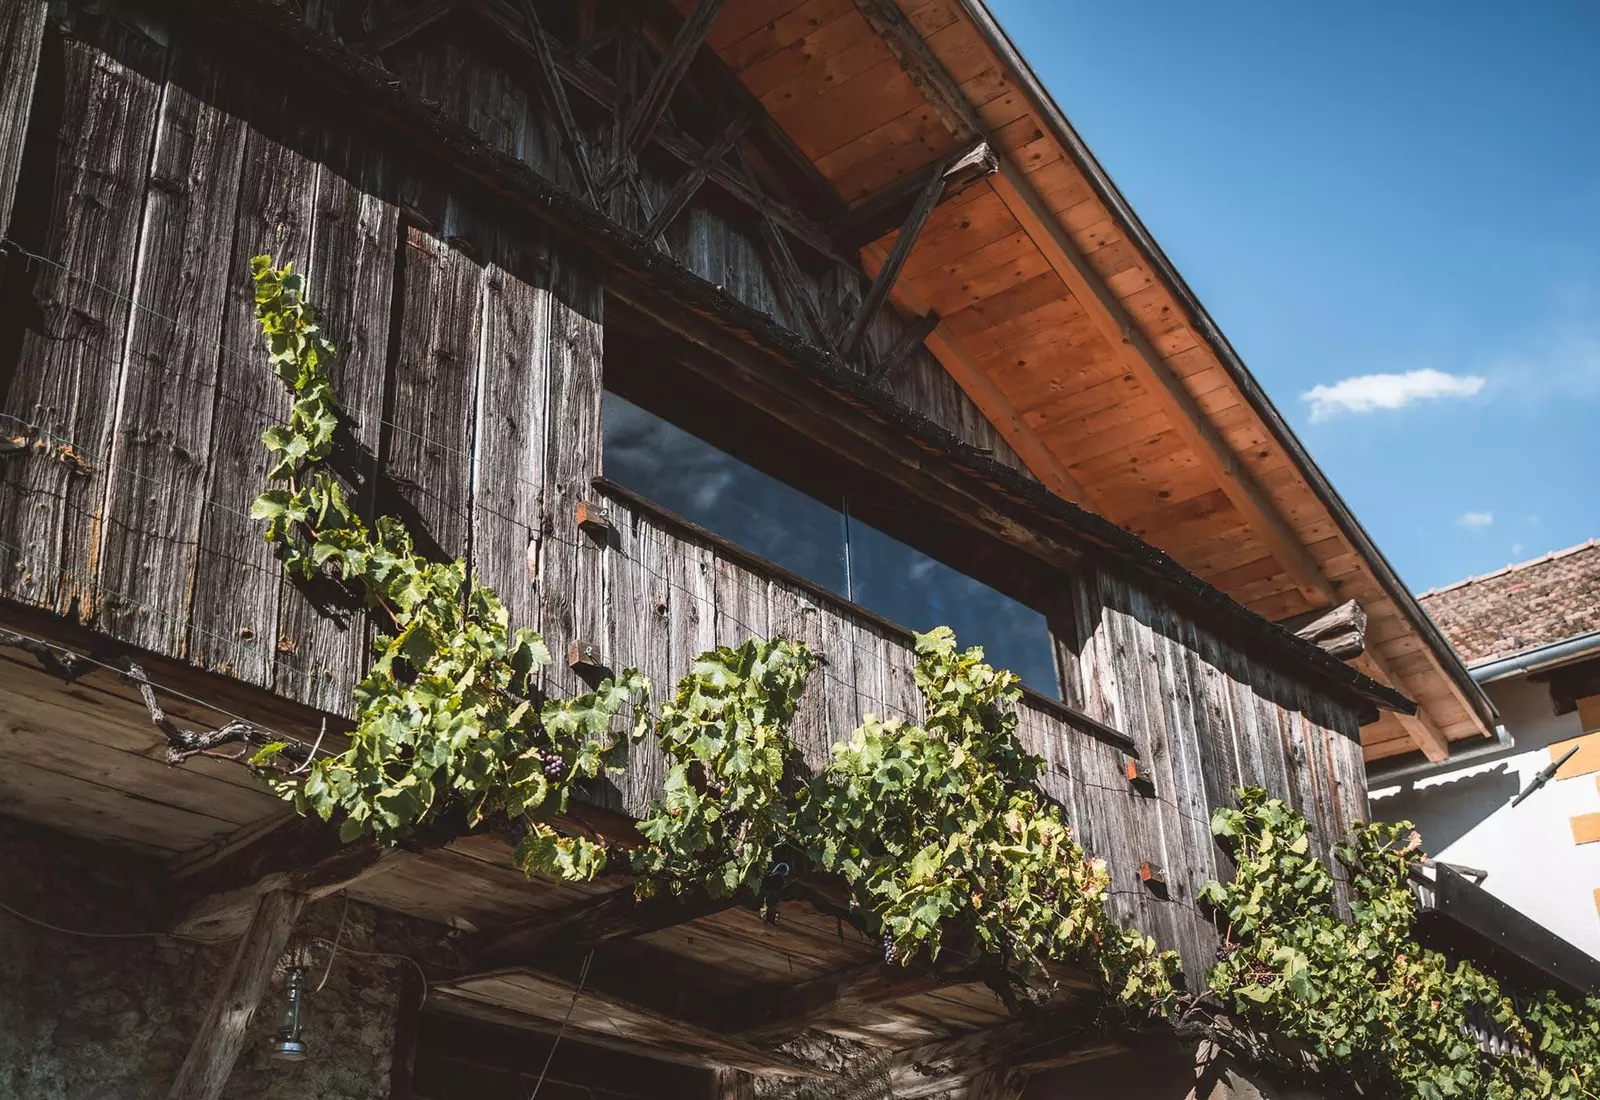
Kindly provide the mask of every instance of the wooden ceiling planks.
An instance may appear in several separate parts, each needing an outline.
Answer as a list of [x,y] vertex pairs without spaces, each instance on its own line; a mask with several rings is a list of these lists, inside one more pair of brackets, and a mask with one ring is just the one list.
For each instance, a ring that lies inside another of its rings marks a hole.
[[[959,0],[898,0],[898,6],[968,110],[962,118],[949,118],[947,94],[924,94],[852,0],[756,0],[714,26],[710,42],[849,203],[858,201],[953,149],[962,126],[974,118],[1005,161],[1004,177],[969,189],[937,210],[917,242],[893,298],[901,308],[935,309],[944,317],[929,345],[1042,481],[1134,530],[1253,609],[1279,619],[1353,595],[1367,602],[1385,598],[1372,563],[1364,560],[1140,247],[1018,85],[1018,77],[985,41]],[[1436,727],[1469,736],[1487,732],[1431,647],[1413,648],[1406,663],[1390,665],[1397,686],[1428,701]],[[870,272],[892,244],[892,233],[865,252]],[[1397,618],[1397,638],[1418,641],[1415,625]],[[1379,661],[1397,660],[1380,639],[1372,643]],[[1391,733],[1388,720],[1372,732]]]

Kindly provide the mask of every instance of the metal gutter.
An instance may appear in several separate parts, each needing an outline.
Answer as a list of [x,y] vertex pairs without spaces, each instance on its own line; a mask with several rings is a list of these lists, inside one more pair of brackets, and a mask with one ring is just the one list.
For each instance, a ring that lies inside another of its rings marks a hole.
[[1379,584],[1428,643],[1447,675],[1457,684],[1486,728],[1494,730],[1500,718],[1492,703],[1384,557],[1253,377],[1223,333],[1143,224],[1056,103],[983,0],[957,0],[990,47],[1018,76],[1020,86],[1045,122],[1085,174],[1100,199],[1126,225],[1129,235],[1173,293],[1217,354],[1220,362],[1274,437],[1295,462],[1340,529],[1372,567]]
[[1600,631],[1594,631],[1504,658],[1483,663],[1469,668],[1471,677],[1481,685],[1520,675],[1525,675],[1581,659],[1600,652]]

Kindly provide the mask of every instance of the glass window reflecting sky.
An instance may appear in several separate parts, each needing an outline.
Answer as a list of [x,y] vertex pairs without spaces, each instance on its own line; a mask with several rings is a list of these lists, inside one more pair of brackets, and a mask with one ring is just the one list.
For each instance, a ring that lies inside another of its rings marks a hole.
[[606,476],[657,504],[888,619],[917,631],[948,624],[963,645],[982,645],[991,663],[1013,670],[1030,688],[1059,699],[1050,633],[1042,613],[872,527],[850,518],[843,495],[835,508],[778,480],[609,391],[604,406]]

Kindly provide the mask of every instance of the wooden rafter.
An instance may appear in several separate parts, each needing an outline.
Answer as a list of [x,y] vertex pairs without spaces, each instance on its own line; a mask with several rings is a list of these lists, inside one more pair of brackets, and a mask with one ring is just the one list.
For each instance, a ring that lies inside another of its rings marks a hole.
[[576,172],[585,197],[598,210],[601,206],[601,199],[585,139],[575,120],[563,81],[565,75],[558,64],[552,41],[543,30],[532,0],[520,0],[522,18],[525,24],[528,47],[534,57],[541,76],[541,87],[556,115],[561,142]]
[[674,92],[686,74],[692,61],[704,42],[724,0],[699,0],[682,25],[643,93],[624,124],[621,136],[623,147],[630,154],[637,155],[648,143]]
[[[1448,759],[1450,752],[1449,741],[1429,716],[1419,708],[1415,714],[1395,713],[1395,717],[1407,734],[1429,761],[1437,762]],[[1404,691],[1404,681],[1399,678],[1377,647],[1368,647],[1365,653],[1356,663],[1358,668],[1364,664],[1381,679],[1397,690]]]
[[646,241],[652,244],[656,242],[704,184],[715,167],[720,164],[749,127],[754,119],[746,112],[731,120],[716,140],[704,149],[700,157],[679,180],[652,217],[643,234]]
[[854,361],[859,356],[871,323],[887,299],[929,218],[946,189],[949,177],[977,166],[994,166],[996,161],[987,143],[979,142],[967,150],[939,164],[934,171],[929,172],[883,264],[876,274],[841,344],[841,353],[847,361]]
[[407,41],[455,13],[460,7],[460,0],[432,0],[406,10],[377,27],[358,40],[351,43],[351,48],[363,56],[375,56]]
[[1081,305],[1102,337],[1137,373],[1176,431],[1217,478],[1223,492],[1266,542],[1297,587],[1315,607],[1332,605],[1337,599],[1330,583],[1287,521],[1123,305],[1094,270],[1054,216],[1009,162],[989,181],[992,187]]
[[665,896],[636,901],[631,886],[553,912],[536,914],[506,926],[480,933],[467,944],[466,951],[477,968],[517,966],[553,952],[572,951],[647,934],[688,922],[736,906],[737,900],[704,898],[688,900]]
[[[937,326],[926,336],[925,345],[1017,454],[1032,474],[1054,493],[1074,503],[1089,503],[1088,495],[1022,417],[1003,392],[961,346]],[[903,283],[892,289],[891,300],[905,314],[927,317],[932,308]],[[862,263],[870,276],[881,268],[887,254],[880,245],[872,245],[862,250]]]
[[948,202],[998,169],[998,158],[985,141],[968,147],[975,152],[980,147],[987,150],[987,155],[958,157],[954,163],[941,159],[921,170],[909,173],[856,205],[830,225],[831,234],[844,245],[858,249],[874,242],[904,223],[911,209],[931,176],[943,176],[944,186],[939,202]]
[[931,52],[919,33],[892,0],[855,0],[856,6],[930,104],[934,107],[943,123],[959,140],[966,141],[984,135],[984,129],[963,94]]
[[869,380],[876,382],[890,378],[917,348],[923,347],[928,339],[937,328],[941,320],[940,313],[931,310],[907,324],[883,359],[869,374]]
[[[187,863],[173,871],[167,890],[173,930],[190,935],[214,936],[239,931],[260,898],[274,891],[288,890],[310,900],[338,892],[371,875],[388,870],[415,856],[414,851],[381,845],[370,837],[349,844],[340,840],[338,826],[312,818],[293,816],[279,819],[266,829],[252,830],[223,849]],[[426,837],[432,844],[442,843],[445,833]]]

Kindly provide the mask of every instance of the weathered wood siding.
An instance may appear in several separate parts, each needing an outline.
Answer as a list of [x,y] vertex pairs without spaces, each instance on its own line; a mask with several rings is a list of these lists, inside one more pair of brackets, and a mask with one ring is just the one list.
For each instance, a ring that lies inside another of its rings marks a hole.
[[[351,418],[333,463],[358,502],[408,519],[426,551],[460,557],[504,598],[516,625],[541,630],[555,655],[551,686],[566,692],[581,686],[565,659],[570,642],[594,644],[611,667],[640,666],[664,693],[708,647],[781,632],[806,640],[821,656],[794,729],[806,765],[815,771],[868,712],[918,720],[909,635],[648,510],[613,501],[614,538],[598,541],[576,527],[574,511],[601,472],[605,275],[550,229],[476,208],[438,179],[407,171],[404,149],[380,149],[278,95],[246,96],[242,75],[181,33],[160,44],[104,23],[70,36],[48,26],[34,55],[0,21],[0,48],[24,59],[41,54],[60,75],[21,98],[7,69],[0,105],[29,104],[28,157],[51,182],[19,242],[46,259],[7,268],[7,295],[32,300],[1,361],[0,596],[84,620],[114,639],[225,674],[331,713],[347,712],[367,659],[367,627],[344,593],[288,584],[247,512],[266,470],[260,434],[288,405],[259,352],[246,277],[249,256],[267,249],[306,272],[323,322],[342,351],[334,376]],[[1179,950],[1197,975],[1215,944],[1193,900],[1201,882],[1226,870],[1209,836],[1208,815],[1238,783],[1264,785],[1317,822],[1319,853],[1363,810],[1364,790],[1355,717],[1300,683],[1264,667],[1115,573],[1089,569],[1063,581],[1057,629],[1067,709],[1030,698],[1019,717],[1027,745],[1050,763],[1042,784],[1113,873],[1115,909]],[[527,162],[571,183],[538,100],[511,75],[467,58],[442,37],[396,68],[400,78]],[[668,232],[664,246],[696,272],[781,315],[751,229],[692,206]],[[925,359],[895,381],[908,398],[974,443],[1004,451],[938,366]],[[635,814],[658,793],[665,759],[648,743],[605,802]],[[1128,736],[1152,789],[1131,787],[1124,773],[1125,744],[1070,713],[1073,706]],[[0,118],[0,168],[15,142],[16,120]],[[1140,881],[1141,862],[1165,871],[1164,894]]]

